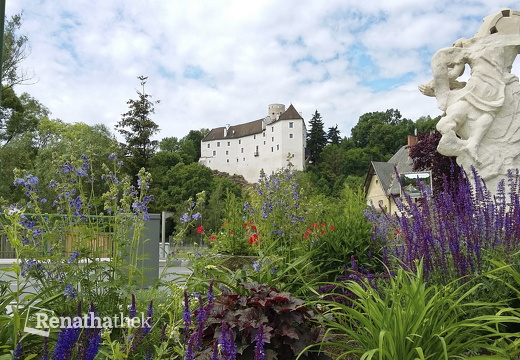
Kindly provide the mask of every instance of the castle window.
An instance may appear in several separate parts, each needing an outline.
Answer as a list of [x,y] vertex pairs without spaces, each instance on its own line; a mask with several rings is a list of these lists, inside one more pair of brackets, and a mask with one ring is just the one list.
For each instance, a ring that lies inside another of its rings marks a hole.
[[263,137],[267,136],[266,135],[264,131],[263,133]]
[[293,128],[294,127],[294,123],[293,122],[289,122],[289,128]]
[[216,156],[216,150],[213,150],[213,156]]
[[275,126],[271,127],[273,133],[274,131],[274,127]]
[[245,161],[246,160],[244,156],[243,161]]
[[272,137],[272,142],[274,142],[274,137]]
[[230,141],[228,141],[227,144],[227,146],[230,146]]
[[238,144],[241,144],[241,139],[239,139]]
[[256,139],[256,135],[254,135],[254,139]]
[[274,152],[274,149],[275,148],[271,147],[271,152]]
[[226,151],[226,155],[229,155],[229,151]]
[[229,163],[229,159],[227,159],[227,163]]
[[217,147],[220,147],[220,142],[217,142]]
[[277,150],[279,150],[279,145],[277,145]]
[[293,138],[293,134],[291,132],[289,135],[290,140],[291,139]]
[[208,143],[207,146],[207,148],[210,148],[210,143]]
[[244,153],[244,148],[241,148],[241,153]]

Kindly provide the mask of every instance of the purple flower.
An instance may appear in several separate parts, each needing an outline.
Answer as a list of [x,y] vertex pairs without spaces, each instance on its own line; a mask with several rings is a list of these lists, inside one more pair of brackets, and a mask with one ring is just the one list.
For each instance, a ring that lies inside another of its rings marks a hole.
[[80,255],[80,254],[81,253],[76,251],[71,253],[69,259],[66,261],[70,264],[75,262]]
[[184,334],[185,340],[188,340],[188,334],[189,334],[192,322],[191,321],[191,312],[189,306],[189,299],[188,295],[186,291],[184,291],[184,308],[183,312],[184,330]]
[[186,213],[185,212],[181,218],[180,217],[180,222],[183,223],[189,222],[190,220],[190,216]]
[[132,320],[136,315],[137,311],[136,309],[135,296],[133,293],[131,296],[131,304],[129,310],[129,316]]
[[256,340],[254,358],[253,360],[264,360],[265,358],[265,353],[264,349],[265,341],[265,336],[264,332],[263,323],[260,323],[257,334],[255,340]]
[[65,287],[63,294],[67,297],[68,300],[72,300],[76,298],[77,291],[76,290],[71,284],[67,284]]
[[200,213],[196,213],[192,215],[192,219],[195,220],[200,220],[202,216],[201,215]]
[[[56,343],[54,352],[53,356],[53,360],[70,360],[72,357],[73,350],[76,344],[80,334],[82,328],[76,328],[72,326],[61,329],[58,335],[58,339]],[[74,324],[74,323],[71,319],[71,323]]]
[[13,353],[13,360],[22,360],[23,346],[21,340],[16,346]]

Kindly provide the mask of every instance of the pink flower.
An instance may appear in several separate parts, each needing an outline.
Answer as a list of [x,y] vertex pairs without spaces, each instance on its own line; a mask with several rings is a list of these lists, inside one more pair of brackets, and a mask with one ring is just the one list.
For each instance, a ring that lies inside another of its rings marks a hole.
[[204,230],[202,225],[197,228],[197,233],[203,233]]

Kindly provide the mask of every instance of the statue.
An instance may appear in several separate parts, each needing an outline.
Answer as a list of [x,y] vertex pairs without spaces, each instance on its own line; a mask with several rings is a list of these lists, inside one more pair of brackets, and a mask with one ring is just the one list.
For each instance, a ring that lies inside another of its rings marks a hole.
[[[520,12],[506,9],[485,18],[475,37],[468,39],[459,39],[450,47],[439,50],[432,58],[433,79],[427,84],[419,85],[419,91],[428,96],[436,96],[439,109],[445,112],[437,125],[437,130],[443,135],[438,146],[439,153],[449,156],[456,156],[458,164],[468,170],[473,165],[493,193],[501,179],[506,178],[508,169],[520,169],[520,89],[519,80],[511,71],[514,60],[520,52]],[[467,64],[472,71],[466,82],[458,81],[459,77],[464,73]]]

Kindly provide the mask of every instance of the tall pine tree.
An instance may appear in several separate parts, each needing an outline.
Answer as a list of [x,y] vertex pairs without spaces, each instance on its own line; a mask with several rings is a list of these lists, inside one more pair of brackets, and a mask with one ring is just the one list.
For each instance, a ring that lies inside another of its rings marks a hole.
[[327,138],[326,133],[324,130],[324,124],[322,119],[320,113],[316,110],[311,120],[309,121],[310,129],[307,134],[307,148],[310,152],[310,161],[314,164],[319,163],[320,154],[327,143]]
[[339,131],[338,126],[337,123],[334,127],[330,127],[328,130],[327,137],[329,143],[338,145],[341,141],[340,134],[340,129]]
[[142,92],[137,91],[138,96],[138,100],[130,99],[127,103],[129,106],[129,111],[123,114],[121,120],[116,124],[115,128],[124,138],[126,142],[123,146],[127,159],[127,167],[129,174],[135,176],[142,167],[147,168],[150,160],[153,156],[158,146],[158,140],[152,140],[152,136],[159,132],[159,128],[157,124],[151,120],[150,115],[155,113],[154,105],[160,101],[150,101],[151,95],[145,93],[144,87],[146,83],[147,77],[139,76],[138,78],[141,82]]

